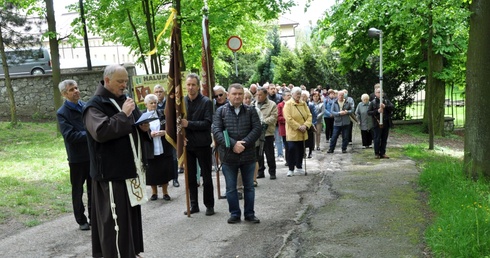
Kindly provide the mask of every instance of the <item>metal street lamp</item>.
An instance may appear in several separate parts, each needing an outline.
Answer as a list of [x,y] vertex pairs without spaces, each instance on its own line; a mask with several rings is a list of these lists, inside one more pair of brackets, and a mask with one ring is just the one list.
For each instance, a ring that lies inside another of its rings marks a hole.
[[[383,58],[382,57],[383,33],[381,30],[374,28],[370,28],[368,31],[368,36],[371,37],[378,37],[379,35],[380,49],[379,73],[380,89],[380,104],[383,103],[383,67],[382,62]],[[380,119],[379,124],[381,128],[383,125],[383,113],[380,113]]]

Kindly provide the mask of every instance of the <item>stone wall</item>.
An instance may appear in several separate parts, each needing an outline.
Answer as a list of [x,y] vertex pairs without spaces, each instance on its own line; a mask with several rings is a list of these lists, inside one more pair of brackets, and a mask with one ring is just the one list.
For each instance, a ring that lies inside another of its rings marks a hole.
[[[53,84],[51,75],[40,75],[36,76],[11,77],[17,111],[17,115],[21,121],[53,119],[56,119],[56,111],[54,106],[53,93]],[[82,69],[76,70],[70,70],[62,71],[61,80],[72,79],[77,81],[79,89],[81,93],[82,100],[87,101],[93,94],[98,84],[103,78],[103,67],[96,67],[91,71],[87,71]],[[10,121],[10,106],[5,84],[5,79],[0,77],[0,121]],[[128,67],[128,71],[130,75],[134,74],[134,65],[133,68]]]

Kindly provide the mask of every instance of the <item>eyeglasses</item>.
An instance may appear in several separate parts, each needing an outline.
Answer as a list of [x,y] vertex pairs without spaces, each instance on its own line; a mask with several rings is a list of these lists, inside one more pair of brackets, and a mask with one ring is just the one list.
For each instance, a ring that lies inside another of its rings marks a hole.
[[214,95],[213,98],[216,98],[221,97],[225,94],[222,93],[220,94]]
[[163,93],[163,91],[154,91],[154,93]]

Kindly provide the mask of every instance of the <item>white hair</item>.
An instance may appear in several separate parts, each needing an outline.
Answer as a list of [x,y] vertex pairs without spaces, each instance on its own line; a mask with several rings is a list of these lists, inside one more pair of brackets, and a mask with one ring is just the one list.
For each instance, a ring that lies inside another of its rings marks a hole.
[[144,99],[144,103],[148,104],[151,101],[158,101],[158,99],[156,95],[154,94],[150,94],[146,95]]

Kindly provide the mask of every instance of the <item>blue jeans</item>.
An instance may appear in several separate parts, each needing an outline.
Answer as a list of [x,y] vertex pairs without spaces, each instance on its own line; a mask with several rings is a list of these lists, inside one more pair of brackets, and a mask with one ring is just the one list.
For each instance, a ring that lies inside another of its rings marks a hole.
[[277,125],[275,129],[274,138],[275,136],[275,147],[277,150],[277,155],[280,156],[284,157],[283,152],[283,145],[282,138],[279,134],[279,126]]
[[335,149],[338,137],[341,132],[342,134],[342,150],[346,150],[349,142],[349,125],[345,125],[343,126],[334,126],[331,140],[330,141],[330,145],[329,149],[333,151]]
[[254,208],[255,191],[254,186],[254,178],[255,162],[248,164],[237,165],[223,164],[222,167],[223,174],[225,178],[226,184],[226,196],[229,207],[229,211],[232,216],[241,218],[241,213],[238,196],[237,187],[237,181],[238,171],[241,172],[244,190],[244,217],[247,218],[255,215]]

